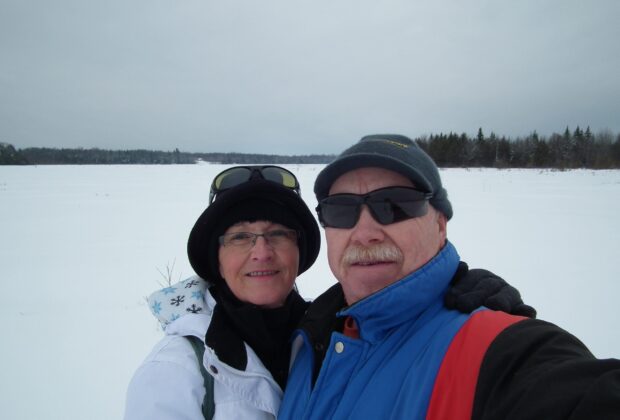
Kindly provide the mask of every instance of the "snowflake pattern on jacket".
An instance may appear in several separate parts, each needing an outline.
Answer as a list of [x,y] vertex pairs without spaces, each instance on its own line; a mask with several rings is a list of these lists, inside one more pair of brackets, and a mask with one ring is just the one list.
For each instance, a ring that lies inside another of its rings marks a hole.
[[172,322],[185,314],[191,313],[196,314],[209,312],[205,305],[205,293],[209,285],[206,281],[197,276],[193,276],[185,280],[155,292],[149,296],[148,301],[149,307],[154,316],[157,318],[164,330]]

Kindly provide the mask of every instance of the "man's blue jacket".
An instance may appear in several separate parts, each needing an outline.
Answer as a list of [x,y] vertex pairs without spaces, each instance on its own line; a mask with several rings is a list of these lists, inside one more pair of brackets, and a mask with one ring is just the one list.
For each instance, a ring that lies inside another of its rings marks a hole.
[[[318,419],[396,419],[591,418],[592,410],[602,408],[599,419],[612,412],[620,416],[620,361],[597,361],[578,340],[552,324],[508,315],[483,308],[470,315],[446,309],[443,304],[444,295],[458,267],[459,257],[453,245],[448,242],[438,255],[417,271],[345,309],[341,289],[338,284],[314,301],[294,338],[293,349],[294,361],[278,418],[286,420]],[[359,338],[351,338],[340,332],[345,317],[354,318],[359,330]],[[581,385],[602,387],[605,391],[595,396],[582,389]],[[547,403],[540,403],[542,391],[560,391]],[[584,399],[583,417],[569,417]],[[577,391],[563,382],[570,378]]]

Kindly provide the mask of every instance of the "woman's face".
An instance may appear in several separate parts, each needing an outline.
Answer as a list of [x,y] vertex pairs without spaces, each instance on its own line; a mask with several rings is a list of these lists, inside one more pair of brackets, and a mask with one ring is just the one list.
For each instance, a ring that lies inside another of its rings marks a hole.
[[[239,300],[257,305],[262,307],[271,308],[282,306],[293,287],[297,275],[299,263],[299,252],[295,236],[290,234],[291,229],[279,224],[265,221],[240,222],[227,229],[225,233],[226,237],[235,240],[227,241],[219,246],[219,267],[220,273],[233,293]],[[267,241],[263,235],[256,238],[256,242],[243,245],[238,243],[240,238],[244,238],[243,232],[261,234],[275,231]]]

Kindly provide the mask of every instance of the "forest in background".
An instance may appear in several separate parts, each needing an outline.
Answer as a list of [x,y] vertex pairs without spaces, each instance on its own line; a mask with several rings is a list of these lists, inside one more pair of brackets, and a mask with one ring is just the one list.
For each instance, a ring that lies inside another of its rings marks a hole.
[[[546,168],[563,169],[581,168],[600,169],[620,168],[620,135],[607,130],[593,134],[588,126],[584,131],[579,126],[573,130],[566,128],[563,133],[553,133],[550,137],[540,136],[534,131],[530,135],[513,139],[491,133],[487,136],[481,127],[474,138],[466,134],[447,133],[433,134],[413,139],[442,167]],[[245,153],[195,153],[183,152],[178,149],[172,151],[140,150],[116,150],[72,148],[29,148],[17,149],[9,143],[0,143],[0,165],[93,164],[193,164],[200,161],[224,164],[322,164],[331,162],[336,156],[327,154],[299,155],[251,154]]]

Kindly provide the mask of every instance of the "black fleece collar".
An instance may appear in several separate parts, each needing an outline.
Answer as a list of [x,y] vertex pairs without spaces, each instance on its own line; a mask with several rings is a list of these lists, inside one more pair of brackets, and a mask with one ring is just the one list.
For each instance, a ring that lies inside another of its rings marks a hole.
[[205,338],[206,344],[213,349],[221,361],[239,370],[245,370],[247,366],[247,356],[244,341],[252,348],[280,386],[284,388],[287,379],[290,354],[290,336],[309,305],[293,290],[282,307],[273,309],[264,309],[254,305],[239,301],[232,293],[229,288],[223,283],[210,289],[217,303],[214,310],[211,323]]
[[331,333],[335,331],[342,331],[344,323],[344,318],[338,318],[336,315],[339,311],[346,307],[346,303],[341,285],[337,283],[312,302],[302,320],[300,321],[299,328],[304,330],[308,336],[313,348],[315,361],[314,365],[313,382],[316,381],[331,337]]

